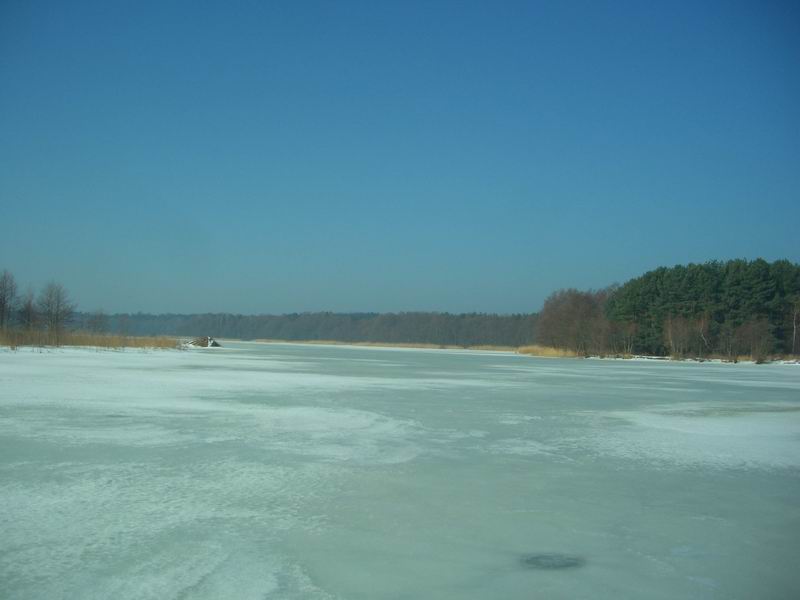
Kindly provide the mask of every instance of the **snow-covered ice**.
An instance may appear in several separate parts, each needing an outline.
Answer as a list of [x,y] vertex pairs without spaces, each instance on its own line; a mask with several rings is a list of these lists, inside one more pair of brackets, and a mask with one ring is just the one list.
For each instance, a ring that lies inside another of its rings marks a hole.
[[0,351],[0,597],[5,599],[182,598],[800,598],[795,564],[800,548],[800,369],[795,365],[750,365],[539,359],[500,353],[226,342],[218,351],[100,351],[81,349]]

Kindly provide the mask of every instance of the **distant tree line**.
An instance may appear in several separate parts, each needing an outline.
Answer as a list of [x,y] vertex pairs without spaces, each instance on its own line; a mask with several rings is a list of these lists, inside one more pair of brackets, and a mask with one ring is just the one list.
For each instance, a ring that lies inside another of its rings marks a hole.
[[580,354],[640,354],[701,357],[715,355],[732,359],[745,354],[759,361],[773,354],[797,354],[800,348],[800,266],[782,259],[771,263],[758,259],[753,261],[739,260],[659,268],[618,286],[596,291],[558,290],[547,299],[537,320],[537,340],[540,344],[569,349]]
[[339,313],[325,312],[278,315],[244,315],[224,313],[204,314],[107,314],[102,310],[79,313],[63,285],[55,282],[48,283],[36,295],[32,289],[19,296],[14,276],[6,269],[0,277],[0,344],[13,342],[60,345],[67,329],[87,332],[95,335],[140,336],[172,335],[194,337],[201,335],[249,340],[254,339],[272,339],[302,341],[329,340],[333,341],[423,344],[462,346],[493,345],[514,347],[532,343],[536,314],[503,315],[478,313],[456,314],[429,312],[388,313]]
[[59,345],[74,313],[75,305],[70,299],[66,290],[60,283],[52,282],[45,285],[36,295],[31,287],[23,294],[19,296],[15,277],[5,269],[0,276],[0,333],[3,339],[12,342],[18,339],[33,340],[37,343]]
[[[108,331],[128,335],[168,335],[189,336],[206,335],[248,340],[267,339],[298,341],[322,341],[398,343],[466,346],[491,345],[516,347],[533,342],[536,315],[532,314],[506,315],[474,313],[456,314],[429,312],[383,313],[346,313],[317,312],[279,315],[243,315],[223,313],[199,314],[114,314],[106,317]],[[90,330],[90,320],[98,315],[77,314],[76,325]]]
[[745,354],[759,361],[773,354],[800,354],[800,266],[782,259],[771,263],[758,259],[662,267],[619,285],[600,290],[563,289],[549,295],[540,313],[505,315],[477,313],[457,314],[430,312],[383,313],[300,313],[280,315],[198,314],[106,314],[101,310],[90,313],[77,312],[63,285],[51,281],[36,294],[31,288],[20,296],[13,274],[4,270],[0,276],[0,332],[7,341],[9,333],[32,335],[42,343],[59,344],[67,327],[102,335],[135,336],[173,335],[305,341],[320,340],[470,346],[490,345],[519,347],[535,343],[584,355],[625,355],[638,354],[705,357],[715,355],[732,359]]

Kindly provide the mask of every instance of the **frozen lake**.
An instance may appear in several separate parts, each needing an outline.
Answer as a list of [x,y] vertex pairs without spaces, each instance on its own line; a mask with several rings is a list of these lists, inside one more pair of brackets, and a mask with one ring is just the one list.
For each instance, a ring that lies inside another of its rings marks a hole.
[[800,366],[539,359],[499,353],[231,343],[221,350],[96,352],[85,348],[46,352],[0,350],[0,598],[11,599],[357,599],[800,598]]

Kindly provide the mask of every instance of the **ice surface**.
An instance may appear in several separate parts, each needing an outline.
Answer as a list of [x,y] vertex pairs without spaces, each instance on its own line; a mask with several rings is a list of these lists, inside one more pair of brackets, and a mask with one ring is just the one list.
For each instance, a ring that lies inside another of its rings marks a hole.
[[539,359],[499,353],[276,344],[228,344],[218,351],[0,351],[0,598],[132,598],[799,598],[795,559],[800,553],[800,369],[795,365],[736,365]]

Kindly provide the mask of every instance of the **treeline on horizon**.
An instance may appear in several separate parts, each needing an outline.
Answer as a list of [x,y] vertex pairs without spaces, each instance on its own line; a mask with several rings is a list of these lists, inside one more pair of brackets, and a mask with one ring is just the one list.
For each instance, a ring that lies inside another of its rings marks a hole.
[[770,263],[762,259],[738,260],[657,268],[625,283],[600,290],[561,289],[548,296],[540,313],[505,315],[477,313],[457,314],[430,312],[378,313],[339,313],[325,312],[276,315],[202,314],[107,314],[103,311],[79,312],[62,285],[51,281],[37,295],[31,290],[18,296],[13,275],[5,270],[0,276],[0,332],[9,340],[9,331],[19,339],[37,339],[38,343],[59,345],[67,331],[85,331],[94,335],[141,336],[202,336],[251,340],[326,341],[453,346],[495,346],[518,347],[536,344],[578,355],[623,356],[638,354],[680,358],[719,356],[733,360],[746,355],[758,361],[777,355],[799,354],[800,343],[800,266],[783,259]]
[[800,266],[783,259],[773,262],[757,259],[662,267],[630,280],[622,285],[594,291],[560,290],[549,296],[538,316],[536,340],[540,344],[569,350],[579,355],[620,355],[643,354],[678,358],[718,356],[732,360],[747,355],[758,362],[775,355],[797,354],[800,346]]
[[[532,314],[504,315],[475,313],[457,314],[429,312],[379,313],[352,313],[312,312],[277,315],[244,315],[220,313],[198,314],[116,314],[108,316],[108,328],[115,333],[133,335],[170,335],[185,336],[208,335],[215,337],[247,340],[262,339],[297,341],[332,341],[356,343],[367,342],[398,344],[422,344],[465,347],[483,345],[519,347],[533,342],[536,316]],[[89,330],[91,320],[97,320],[96,314],[77,314],[77,318]]]
[[68,332],[85,332],[93,336],[114,335],[126,342],[129,337],[150,336],[178,336],[189,337],[206,336],[247,340],[264,339],[299,341],[372,342],[395,344],[419,344],[463,347],[485,345],[515,347],[533,343],[536,314],[499,315],[479,313],[457,314],[429,312],[377,313],[340,313],[324,312],[277,315],[246,315],[223,313],[195,314],[108,314],[100,309],[89,312],[80,312],[63,285],[56,282],[47,283],[37,295],[32,288],[20,296],[14,275],[5,269],[0,276],[0,343],[46,345],[60,345]]
[[36,295],[31,287],[24,294],[18,295],[15,277],[6,269],[0,275],[0,342],[14,346],[18,343],[34,343],[38,345],[60,345],[74,313],[75,306],[70,299],[65,288],[57,282],[51,282],[46,285]]
[[63,285],[54,281],[48,283],[36,293],[30,287],[24,294],[18,294],[16,280],[11,272],[4,270],[0,275],[0,345],[16,349],[20,346],[55,346],[68,345],[118,348],[129,347],[152,348],[178,348],[178,340],[173,338],[157,337],[138,338],[111,334],[108,329],[108,318],[101,309],[87,316],[76,312],[76,306]]

